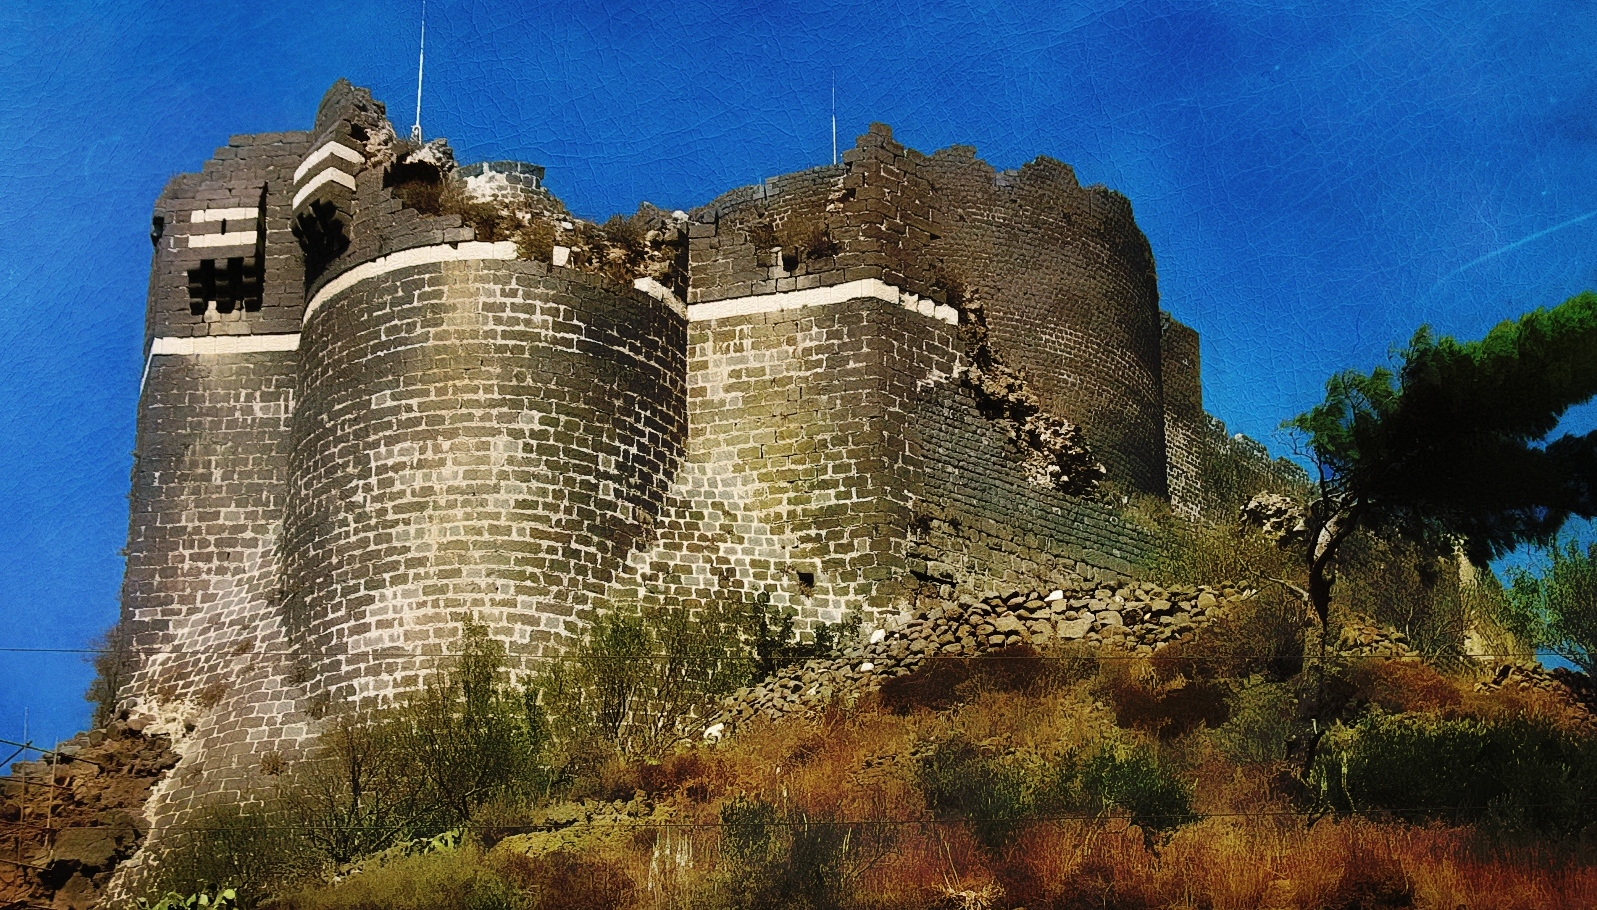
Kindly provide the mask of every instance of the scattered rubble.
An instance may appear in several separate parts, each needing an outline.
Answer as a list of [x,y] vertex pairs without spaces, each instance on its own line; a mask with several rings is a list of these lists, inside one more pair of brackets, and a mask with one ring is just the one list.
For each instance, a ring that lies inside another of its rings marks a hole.
[[1560,667],[1549,670],[1530,660],[1509,660],[1497,664],[1490,677],[1476,684],[1475,690],[1479,692],[1538,692],[1549,695],[1563,703],[1572,720],[1597,728],[1597,683],[1588,675]]
[[1075,580],[1046,593],[1035,590],[930,610],[893,629],[877,629],[866,642],[833,659],[815,659],[782,670],[758,685],[740,689],[725,700],[720,712],[707,720],[705,737],[716,740],[755,717],[813,716],[835,701],[847,702],[880,688],[891,677],[906,675],[932,657],[970,657],[1023,643],[1040,649],[1075,641],[1089,649],[1113,649],[1145,656],[1172,642],[1185,640],[1255,592],[1231,586],[1173,586],[1167,589],[1148,582],[1091,582]]
[[1255,496],[1240,509],[1240,518],[1243,525],[1257,528],[1268,538],[1277,542],[1284,547],[1307,541],[1308,530],[1303,507],[1289,496],[1272,492],[1262,492]]
[[1005,424],[1010,439],[1023,451],[1028,475],[1035,485],[1057,487],[1070,494],[1089,495],[1108,474],[1087,446],[1084,434],[1075,424],[1045,409],[1023,373],[1003,364],[991,346],[983,308],[976,295],[960,290],[949,294],[961,314],[961,327],[968,343],[971,362],[962,379],[975,394],[982,415]]

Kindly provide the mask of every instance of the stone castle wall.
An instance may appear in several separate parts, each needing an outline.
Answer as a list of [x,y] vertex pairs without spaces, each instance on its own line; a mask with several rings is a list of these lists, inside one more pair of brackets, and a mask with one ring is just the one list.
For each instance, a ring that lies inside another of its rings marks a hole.
[[417,673],[446,651],[468,612],[487,623],[515,654],[532,660],[548,642],[576,632],[572,618],[602,594],[661,512],[669,477],[680,460],[685,430],[684,320],[661,302],[630,288],[537,262],[465,260],[404,268],[356,283],[323,301],[305,326],[294,432],[291,491],[284,535],[284,616],[311,656],[316,686],[336,703],[416,687]]
[[1309,479],[1300,467],[1284,459],[1271,459],[1263,445],[1240,434],[1228,435],[1225,424],[1204,411],[1201,392],[1199,336],[1197,332],[1165,315],[1162,333],[1162,372],[1165,400],[1166,461],[1170,503],[1175,513],[1192,521],[1236,516],[1238,510],[1260,491],[1292,492],[1304,489]]
[[[580,637],[593,610],[610,603],[699,607],[757,602],[798,610],[804,629],[857,612],[870,624],[1006,590],[1049,587],[1064,576],[1126,574],[1153,544],[1105,502],[1038,485],[1010,431],[984,413],[963,375],[978,352],[1022,371],[1047,409],[1079,423],[1120,489],[1162,496],[1199,518],[1224,496],[1199,476],[1221,461],[1268,480],[1267,459],[1216,437],[1200,403],[1196,333],[1160,318],[1151,254],[1122,196],[1079,185],[1067,166],[1045,159],[1001,175],[962,147],[922,156],[877,125],[837,164],[732,191],[689,215],[686,300],[640,279],[639,288],[536,260],[511,241],[488,242],[456,216],[407,209],[394,187],[419,175],[449,178],[448,147],[404,148],[367,93],[341,83],[327,94],[312,131],[234,138],[199,174],[176,177],[159,200],[123,610],[139,663],[127,694],[141,716],[174,726],[184,758],[150,804],[158,833],[212,799],[238,800],[312,745],[321,717],[411,689],[451,646],[467,613],[487,622],[522,670]],[[536,166],[499,161],[459,175],[481,199],[503,194],[559,212]]]
[[938,305],[982,307],[992,346],[1005,363],[1024,372],[1046,406],[1080,424],[1116,481],[1133,490],[1161,496],[1167,493],[1158,298],[1152,255],[1124,197],[1100,187],[1080,188],[1070,167],[1043,157],[1016,172],[997,173],[965,146],[927,156],[894,142],[889,129],[875,124],[838,167],[813,169],[731,192],[692,214],[690,305],[875,279]]

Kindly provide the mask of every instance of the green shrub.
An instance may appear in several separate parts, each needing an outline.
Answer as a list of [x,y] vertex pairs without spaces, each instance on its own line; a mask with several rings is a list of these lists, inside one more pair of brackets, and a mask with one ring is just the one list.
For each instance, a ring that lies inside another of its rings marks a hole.
[[402,857],[363,869],[332,886],[318,885],[283,897],[270,905],[273,910],[528,910],[529,900],[509,881],[485,865],[477,848],[465,846]]
[[738,798],[726,804],[721,811],[721,855],[715,903],[730,910],[829,910],[840,907],[847,891],[846,855],[853,831],[829,814],[813,815],[793,808],[783,811],[763,800]]
[[169,893],[152,904],[142,899],[136,902],[139,910],[233,910],[237,907],[236,892],[232,889],[221,889],[214,892],[204,891],[188,895]]
[[351,713],[328,719],[319,738],[317,751],[295,765],[283,785],[283,802],[289,817],[326,862],[338,866],[418,834],[418,821],[432,814],[426,810],[427,789],[408,744],[412,735],[393,714]]
[[684,607],[641,610],[629,605],[601,609],[593,619],[588,636],[535,680],[529,692],[549,714],[570,775],[589,773],[611,755],[656,756],[681,739],[683,723],[690,717],[703,715],[716,700],[749,680],[751,659],[743,642],[744,619],[736,609],[706,610],[694,617]]
[[239,905],[248,907],[294,883],[311,878],[320,870],[320,856],[299,827],[288,822],[281,811],[261,805],[244,806],[215,806],[202,809],[171,830],[158,865],[144,885],[145,898],[162,895],[155,906],[173,898],[183,901],[214,895],[220,890],[233,892]]
[[452,666],[435,675],[392,716],[394,744],[413,760],[410,782],[420,784],[418,824],[413,826],[412,836],[425,836],[468,824],[476,807],[511,796],[545,796],[550,784],[545,757],[548,730],[536,700],[509,681],[503,644],[490,637],[487,626],[467,617]]
[[1503,615],[1512,630],[1532,644],[1547,648],[1590,674],[1597,672],[1597,542],[1583,550],[1572,539],[1547,547],[1547,563],[1539,575],[1522,568],[1511,569]]
[[1456,663],[1462,653],[1463,642],[1470,623],[1466,593],[1461,582],[1457,558],[1452,550],[1395,537],[1385,538],[1364,531],[1349,538],[1339,554],[1336,599],[1343,608],[1372,617],[1378,625],[1389,626],[1405,633],[1413,646],[1433,659]]
[[1057,763],[1054,776],[1040,803],[1050,811],[1105,813],[1125,813],[1130,823],[1140,828],[1146,845],[1151,849],[1177,828],[1198,820],[1192,808],[1192,786],[1182,779],[1148,747],[1106,743],[1084,760],[1079,754],[1066,754]]
[[832,653],[857,629],[860,618],[818,627],[810,640],[804,641],[794,631],[797,613],[774,609],[764,592],[747,601],[731,599],[691,612],[685,607],[644,608],[626,603],[604,606],[593,616],[587,636],[532,683],[532,695],[554,721],[570,774],[583,775],[616,755],[647,758],[660,755],[681,740],[687,719],[705,716],[725,694],[791,664]]
[[1494,821],[1560,835],[1579,835],[1597,822],[1597,739],[1575,735],[1541,721],[1522,717],[1505,720],[1447,719],[1424,715],[1390,715],[1374,711],[1351,726],[1336,728],[1327,736],[1310,777],[1326,807],[1342,812],[1381,810],[1411,821],[1438,819],[1459,823]]
[[1025,772],[1012,761],[988,756],[963,737],[956,736],[937,744],[916,762],[916,776],[929,808],[939,820],[961,820],[968,823],[977,841],[992,850],[997,850],[1010,841],[1019,828],[1031,820],[1034,810],[1032,788]]
[[1139,565],[1139,574],[1161,582],[1216,586],[1239,582],[1250,582],[1256,586],[1271,578],[1296,582],[1305,573],[1298,553],[1281,547],[1260,531],[1235,521],[1222,524],[1193,524],[1169,514],[1167,508],[1139,499],[1126,508],[1125,517],[1156,536],[1156,547]]
[[1289,740],[1296,731],[1297,701],[1293,686],[1283,683],[1253,680],[1241,686],[1231,699],[1229,719],[1212,732],[1211,738],[1226,757],[1239,764],[1267,764],[1285,760]]

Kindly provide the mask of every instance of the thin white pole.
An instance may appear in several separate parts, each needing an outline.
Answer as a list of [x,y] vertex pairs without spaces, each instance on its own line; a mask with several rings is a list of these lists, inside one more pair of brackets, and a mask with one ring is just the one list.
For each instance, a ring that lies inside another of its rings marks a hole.
[[838,161],[837,144],[836,92],[835,72],[832,78],[831,100],[832,104],[831,129],[832,135],[832,163],[835,167]]
[[412,140],[419,143],[422,139],[421,116],[422,94],[425,48],[426,0],[422,0],[421,26],[420,37],[420,49],[418,63],[416,117],[412,132]]

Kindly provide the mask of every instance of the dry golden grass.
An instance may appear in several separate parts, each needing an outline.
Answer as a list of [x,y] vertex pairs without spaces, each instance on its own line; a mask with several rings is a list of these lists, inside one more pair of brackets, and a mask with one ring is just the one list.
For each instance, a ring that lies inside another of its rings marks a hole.
[[[629,798],[635,789],[668,806],[668,825],[640,824],[624,838],[612,831],[553,853],[515,855],[514,837],[475,862],[520,890],[525,908],[603,907],[611,910],[738,907],[736,870],[720,850],[722,809],[734,799],[761,800],[791,817],[858,823],[836,874],[847,878],[846,910],[1048,910],[1202,908],[1206,910],[1307,910],[1400,907],[1483,910],[1597,907],[1597,858],[1579,844],[1525,838],[1494,841],[1474,828],[1359,817],[1313,819],[1301,812],[1292,766],[1283,761],[1240,765],[1224,756],[1193,707],[1171,696],[1170,682],[1192,668],[1167,661],[1109,662],[1097,673],[1030,673],[972,663],[947,677],[950,699],[927,687],[863,701],[808,722],[752,723],[721,745],[690,747],[656,762],[607,766],[600,789],[610,799]],[[1041,817],[1023,825],[1006,845],[983,847],[963,822],[933,817],[916,776],[916,756],[955,735],[1044,776],[1057,756],[1112,740],[1154,747],[1196,787],[1194,807],[1203,820],[1178,829],[1155,849],[1121,817]],[[1563,716],[1536,693],[1475,693],[1469,679],[1446,676],[1421,665],[1371,662],[1348,673],[1350,702],[1445,716]],[[462,867],[439,862],[456,893],[497,893]],[[884,851],[867,826],[881,819],[890,835]],[[322,900],[292,906],[352,907],[366,904]],[[360,896],[368,902],[382,890],[368,885]],[[1141,706],[1129,714],[1118,698]]]

